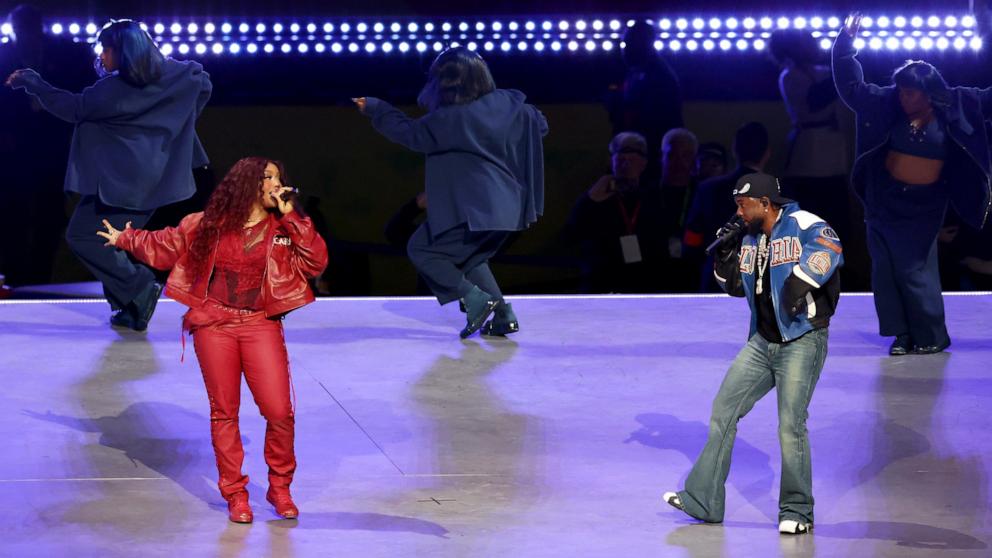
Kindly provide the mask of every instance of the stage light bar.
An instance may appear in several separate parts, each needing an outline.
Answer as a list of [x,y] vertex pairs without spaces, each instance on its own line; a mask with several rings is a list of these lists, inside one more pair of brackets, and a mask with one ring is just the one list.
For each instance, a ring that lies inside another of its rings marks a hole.
[[[630,19],[602,16],[574,18],[438,20],[392,18],[319,21],[267,20],[214,22],[205,18],[177,18],[170,21],[151,21],[146,28],[169,56],[214,56],[248,54],[295,55],[429,55],[454,45],[509,55],[532,52],[606,54],[622,47],[623,30],[634,22]],[[791,29],[811,31],[821,49],[829,49],[842,21],[838,15],[814,14],[802,15],[744,14],[726,17],[672,16],[646,19],[657,28],[656,50],[677,53],[746,53],[764,50],[773,31]],[[971,14],[871,14],[864,16],[856,46],[873,50],[974,52],[983,48],[983,41],[976,33],[976,20]],[[99,29],[95,22],[47,21],[44,29],[54,35],[66,35],[77,41],[93,42]],[[0,36],[13,40],[13,31],[9,23],[0,24]]]

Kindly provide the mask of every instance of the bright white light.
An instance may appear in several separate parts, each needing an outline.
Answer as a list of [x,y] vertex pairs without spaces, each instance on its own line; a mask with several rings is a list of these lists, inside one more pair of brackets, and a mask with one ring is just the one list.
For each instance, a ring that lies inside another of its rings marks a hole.
[[568,50],[575,52],[579,47],[577,41],[572,40],[574,41],[569,41],[568,46],[567,44]]
[[469,25],[465,22],[461,22],[458,27],[460,31],[464,32],[468,30],[469,29]]
[[529,31],[532,31],[536,29],[536,25],[535,22],[531,21],[527,21],[525,24],[525,29]]
[[[597,19],[592,22],[592,26],[594,30],[599,31],[603,29],[604,27],[604,23],[600,20]],[[662,21],[666,21],[668,20],[664,20]]]
[[502,23],[498,21],[494,21],[491,25],[493,31],[498,31],[502,30]]
[[893,19],[893,25],[897,28],[903,28],[906,26],[907,22],[905,17],[901,16],[898,16]]
[[282,24],[280,23],[274,23],[272,27],[272,31],[276,34],[280,34],[283,32],[284,28]]
[[913,16],[910,20],[910,25],[915,28],[919,28],[923,26],[924,22],[923,18],[920,16]]
[[960,25],[966,28],[971,28],[975,26],[976,22],[974,17],[970,15],[965,15],[960,21]]
[[432,22],[428,22],[424,24],[424,30],[429,33],[434,31],[435,27],[435,26]]
[[724,23],[724,24],[728,29],[732,30],[736,29],[739,25],[738,19],[734,18],[728,18]]
[[937,49],[943,50],[947,49],[950,45],[949,40],[945,37],[939,37],[936,42]]
[[719,18],[714,17],[709,19],[707,23],[710,28],[715,30],[721,28],[723,23]]
[[741,51],[743,51],[747,49],[749,45],[748,41],[744,39],[739,39],[736,43],[736,48]]
[[558,41],[553,41],[551,44],[551,49],[556,52],[560,51],[562,47],[561,43]]
[[402,29],[401,23],[395,22],[391,24],[390,28],[391,32],[395,33],[399,33]]
[[173,49],[172,45],[167,43],[161,46],[160,51],[161,52],[163,56],[169,56],[173,53]]
[[331,45],[331,51],[336,54],[341,53],[343,49],[343,47],[340,43],[336,42]]
[[69,32],[74,35],[78,35],[80,33],[81,29],[80,25],[77,23],[71,23],[68,28]]
[[173,23],[170,27],[170,31],[174,34],[180,34],[182,30],[182,26],[178,23]]
[[620,29],[621,27],[621,23],[617,20],[614,19],[609,22],[609,25],[610,29],[615,31]]
[[528,49],[528,45],[525,41],[521,41],[517,43],[517,50],[521,51],[525,51]]
[[384,53],[388,53],[392,52],[393,48],[394,48],[391,42],[384,42],[381,47],[381,48]]
[[827,27],[829,27],[833,29],[838,27],[842,24],[839,18],[835,16],[832,16],[827,19]]
[[951,28],[956,27],[958,23],[958,19],[954,16],[953,15],[949,15],[944,19],[944,23],[946,27],[950,27]]
[[241,23],[238,28],[239,32],[243,34],[248,33],[250,29],[250,26],[246,23]]
[[885,42],[886,48],[889,50],[896,50],[899,48],[900,44],[899,40],[895,37],[889,37]]
[[559,22],[558,27],[561,31],[567,31],[569,28],[569,22],[564,20],[563,20]]
[[324,53],[326,49],[325,45],[322,43],[316,43],[314,47],[315,52],[320,53]]
[[292,49],[291,45],[287,43],[283,43],[280,49],[282,53],[287,54],[291,53]]
[[690,51],[695,51],[699,47],[698,43],[694,40],[688,40],[685,44],[686,49]]
[[207,52],[207,47],[204,43],[200,43],[195,46],[195,52],[201,55]]
[[451,31],[452,27],[451,23],[447,22],[443,22],[441,26],[442,31],[446,33]]
[[610,41],[604,41],[602,44],[602,49],[605,51],[610,51],[614,48],[614,44]]
[[797,17],[793,19],[792,24],[794,28],[799,29],[806,29],[808,22],[804,17]]
[[866,29],[871,28],[875,26],[875,20],[870,16],[864,16],[860,23],[861,27]]
[[155,33],[155,34],[159,35],[163,34],[165,30],[165,26],[161,23],[158,23],[154,25],[153,29]]
[[586,50],[586,51],[591,52],[595,51],[597,45],[594,41],[590,40],[589,40],[585,42],[584,46]]
[[664,44],[662,40],[658,40],[654,41],[653,45],[656,51],[660,51],[664,48]]
[[712,40],[708,39],[704,41],[703,41],[702,45],[704,50],[708,51],[712,51],[715,47],[715,43]]
[[222,34],[227,35],[231,33],[233,28],[231,24],[229,23],[223,23],[221,27],[221,30]]
[[[865,48],[866,44],[865,40],[863,38],[859,37],[853,41],[853,45],[856,49],[860,50],[864,48]],[[881,42],[879,39],[879,46],[881,46]]]
[[231,43],[228,48],[229,52],[233,54],[237,54],[241,51],[241,47],[239,43],[235,42]]
[[345,34],[349,33],[351,29],[351,25],[348,23],[342,23],[340,26],[340,31]]
[[791,21],[786,17],[779,17],[776,23],[779,29],[786,29],[790,27]]
[[375,43],[371,42],[367,42],[364,47],[367,53],[373,53],[376,51],[376,47]]
[[869,42],[869,48],[874,50],[878,50],[882,48],[883,42],[881,38],[877,37],[872,37]]
[[694,18],[692,21],[692,27],[697,30],[701,30],[705,27],[705,23],[703,19],[699,18]]
[[907,37],[902,40],[902,45],[903,49],[908,50],[914,50],[917,45],[917,40],[912,37]]
[[490,41],[486,41],[483,46],[484,50],[488,51],[492,51],[495,47],[494,43]]
[[249,43],[246,48],[247,52],[251,54],[255,54],[258,50],[257,44],[253,43]]
[[418,52],[422,53],[426,51],[428,47],[427,47],[426,43],[422,42],[418,42],[415,47],[415,48]]
[[409,51],[410,47],[408,43],[406,42],[402,42],[398,45],[398,50],[399,48],[400,52],[405,53]]
[[982,49],[983,43],[982,39],[979,37],[974,37],[970,39],[969,44],[970,48],[975,51],[979,51]]
[[731,49],[732,48],[732,44],[730,40],[726,39],[722,39],[719,43],[719,46],[722,51],[727,51]]
[[936,27],[940,26],[941,22],[940,18],[934,15],[932,15],[927,18],[927,25],[932,28],[936,28]]
[[762,39],[758,39],[754,41],[753,45],[755,50],[760,50],[758,51],[764,50],[766,46],[766,42]]
[[438,41],[433,44],[433,48],[435,52],[440,52],[445,49],[444,48],[444,44]]
[[932,38],[928,37],[925,37],[919,40],[920,47],[924,50],[929,50],[934,47],[934,42]]
[[575,28],[579,31],[584,31],[587,27],[587,23],[583,20],[578,20],[575,24]]
[[192,35],[194,35],[198,32],[199,28],[197,24],[195,23],[189,23],[187,27],[187,32]]
[[953,40],[953,45],[955,49],[960,50],[964,49],[967,45],[967,40],[962,37],[958,37]]
[[820,44],[820,48],[824,50],[830,50],[832,45],[831,39],[827,38],[822,38],[819,43]]
[[263,23],[258,23],[255,28],[256,32],[256,33],[261,34],[265,33],[267,28],[265,24]]
[[512,49],[512,45],[508,42],[505,41],[501,43],[500,48],[503,52],[508,52]]
[[687,20],[683,18],[680,18],[676,20],[675,25],[678,30],[682,30],[683,31],[688,28],[689,24]]
[[317,25],[313,23],[309,23],[306,28],[308,33],[311,34],[315,33],[317,30]]
[[878,28],[888,28],[890,24],[890,19],[886,16],[879,16],[876,21]]
[[759,22],[761,29],[770,29],[773,27],[774,23],[770,17],[762,17]]
[[373,29],[375,33],[381,33],[385,30],[384,24],[380,22],[376,22],[373,26]]
[[268,43],[264,45],[263,49],[265,53],[269,53],[269,54],[273,53],[275,49],[273,45],[269,43]]
[[185,44],[180,44],[178,48],[179,53],[185,55],[189,53],[190,49],[189,45]]
[[367,24],[363,22],[359,22],[356,26],[356,31],[359,33],[366,33],[368,29],[368,25]]
[[669,49],[673,51],[679,51],[682,47],[681,42],[677,40],[672,40],[669,44]]
[[[511,21],[508,25],[508,30],[516,32],[519,28],[519,23],[515,21]],[[495,30],[499,30],[497,29],[494,27]],[[495,27],[495,22],[494,24]]]
[[816,16],[810,19],[810,26],[814,29],[822,29],[824,22],[822,18],[818,16]]
[[50,28],[52,33],[57,35],[61,34],[64,30],[63,25],[59,23],[56,23],[50,26],[52,27]]
[[536,41],[534,45],[534,50],[538,52],[542,52],[545,50],[545,46],[543,42],[539,41]]
[[419,27],[417,23],[413,22],[412,22],[408,24],[407,28],[408,32],[413,33],[417,31]]
[[223,53],[224,52],[224,48],[223,44],[219,43],[214,43],[211,48],[211,49],[213,53],[218,55]]

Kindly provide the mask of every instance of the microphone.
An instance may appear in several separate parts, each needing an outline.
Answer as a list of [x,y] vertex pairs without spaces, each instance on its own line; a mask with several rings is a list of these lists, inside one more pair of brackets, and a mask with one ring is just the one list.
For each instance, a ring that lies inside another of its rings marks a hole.
[[722,246],[737,240],[745,230],[745,224],[743,219],[739,216],[735,214],[730,221],[717,231],[717,237],[705,250],[705,255],[711,255],[711,253]]

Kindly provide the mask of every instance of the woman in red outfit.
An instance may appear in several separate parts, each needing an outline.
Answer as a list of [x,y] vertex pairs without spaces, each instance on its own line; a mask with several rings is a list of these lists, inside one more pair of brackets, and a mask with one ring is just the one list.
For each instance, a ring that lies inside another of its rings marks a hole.
[[295,518],[299,513],[288,490],[296,467],[294,451],[294,416],[287,353],[281,319],[285,314],[315,300],[307,280],[320,275],[327,263],[327,247],[309,219],[298,211],[293,189],[282,185],[283,168],[279,162],[254,157],[238,160],[213,193],[204,212],[187,215],[177,227],[154,232],[131,228],[129,222],[122,232],[103,221],[107,232],[98,232],[110,245],[124,250],[157,269],[171,269],[165,294],[189,307],[182,324],[193,335],[196,354],[203,374],[211,410],[211,433],[219,474],[219,490],[228,503],[231,522],[248,523],[253,519],[247,491],[248,477],[242,473],[243,450],[238,425],[242,371],[267,425],[264,454],[269,470],[269,487],[266,498],[283,518]]

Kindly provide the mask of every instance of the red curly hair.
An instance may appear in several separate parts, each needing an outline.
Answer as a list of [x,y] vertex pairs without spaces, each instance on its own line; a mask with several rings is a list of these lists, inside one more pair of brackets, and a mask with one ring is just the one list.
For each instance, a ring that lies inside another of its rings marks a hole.
[[199,278],[219,238],[227,233],[240,231],[249,217],[255,203],[259,200],[266,166],[271,163],[278,168],[281,181],[285,184],[287,180],[283,164],[275,160],[258,157],[245,157],[236,162],[217,186],[207,202],[203,217],[190,247],[190,260],[194,268],[194,278]]

